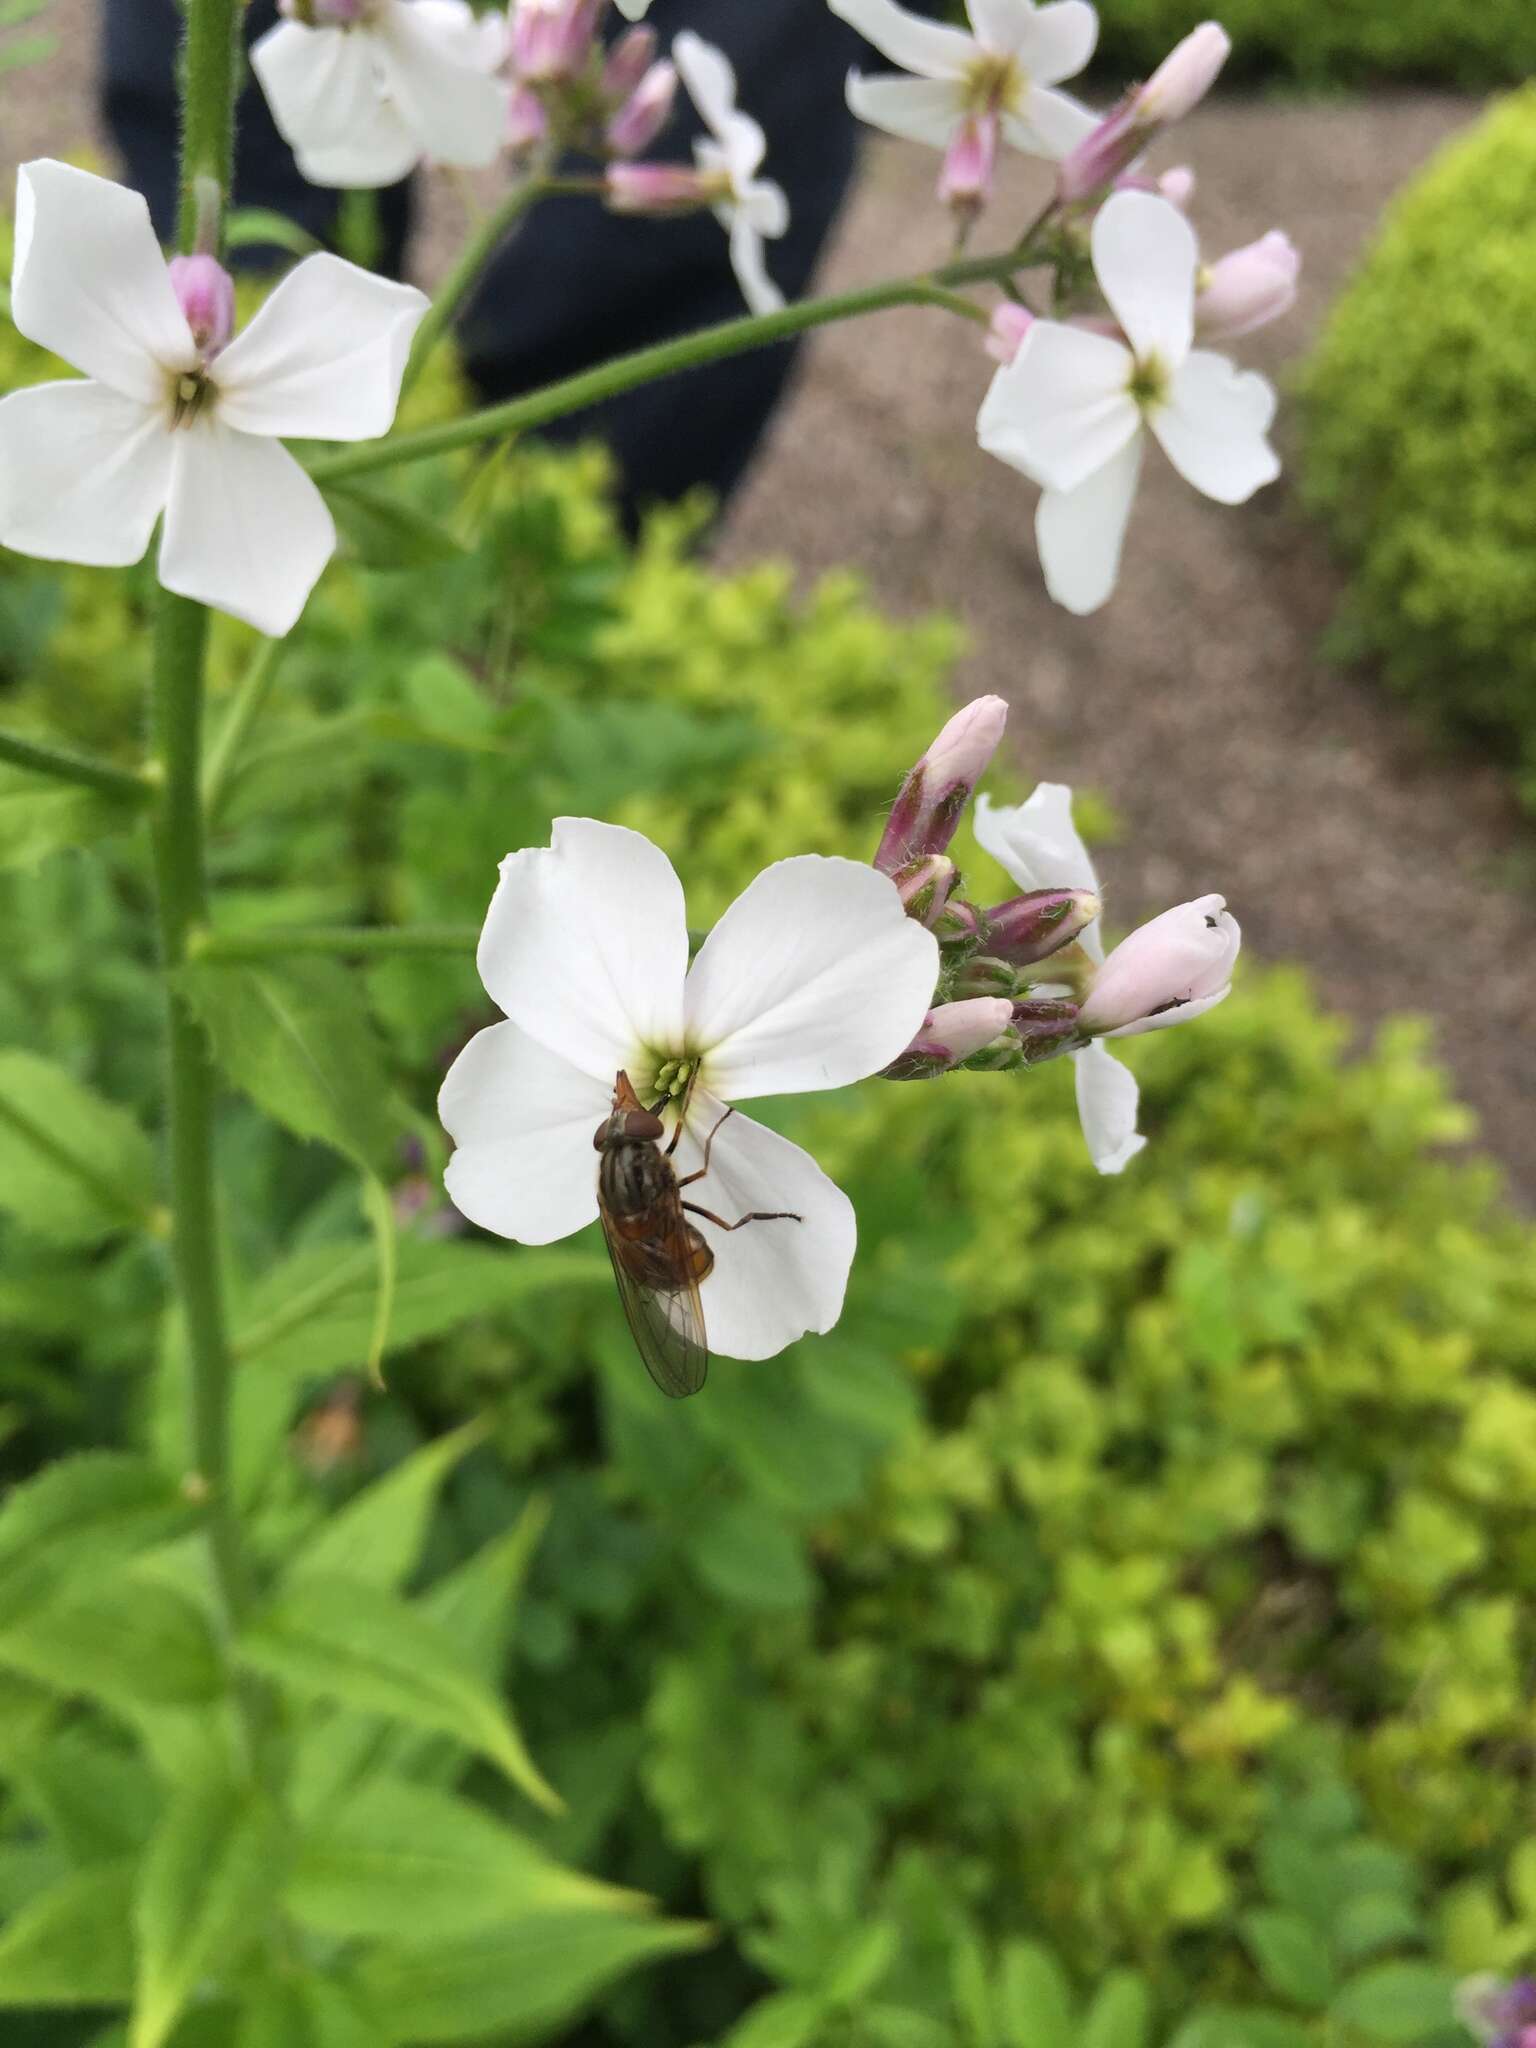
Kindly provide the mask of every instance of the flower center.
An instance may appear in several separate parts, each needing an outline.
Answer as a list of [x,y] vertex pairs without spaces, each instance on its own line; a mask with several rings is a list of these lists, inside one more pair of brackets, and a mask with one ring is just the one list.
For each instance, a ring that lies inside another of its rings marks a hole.
[[665,1059],[657,1068],[647,1092],[651,1098],[645,1105],[653,1111],[678,1103],[686,1096],[698,1070],[699,1062],[695,1057],[684,1056]]
[[171,424],[174,429],[190,425],[211,403],[213,388],[211,383],[199,368],[172,375],[170,382]]
[[1129,394],[1144,414],[1167,404],[1171,377],[1164,365],[1156,356],[1137,360],[1128,385]]
[[1021,109],[1028,86],[1028,75],[1015,57],[998,53],[983,51],[972,61],[962,80],[964,111],[969,115],[1016,113]]

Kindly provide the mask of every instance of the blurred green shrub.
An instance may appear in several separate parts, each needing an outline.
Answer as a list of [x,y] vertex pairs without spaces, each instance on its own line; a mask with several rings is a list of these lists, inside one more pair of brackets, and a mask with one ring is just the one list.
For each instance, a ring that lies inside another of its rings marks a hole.
[[1305,495],[1324,521],[1352,576],[1335,636],[1341,652],[1376,660],[1391,683],[1450,728],[1491,742],[1519,773],[1527,802],[1536,805],[1536,499],[1529,484],[1536,443],[1536,255],[1530,199],[1536,187],[1536,87],[1509,97],[1470,132],[1452,142],[1396,201],[1354,281],[1337,304],[1304,376]]

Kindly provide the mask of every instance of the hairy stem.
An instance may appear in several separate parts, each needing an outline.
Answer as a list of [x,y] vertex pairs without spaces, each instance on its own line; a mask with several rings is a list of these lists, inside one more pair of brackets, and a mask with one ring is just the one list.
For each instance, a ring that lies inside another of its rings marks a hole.
[[227,204],[232,186],[234,142],[234,108],[242,58],[240,0],[189,0],[181,62],[181,158],[179,236],[183,249],[190,250],[198,244],[200,220],[207,226],[207,208],[199,183],[215,187],[217,211]]
[[218,964],[234,964],[304,954],[362,958],[389,955],[473,954],[480,936],[479,927],[469,925],[425,925],[419,926],[283,927],[233,934],[208,933],[201,936],[195,948],[198,960]]
[[0,730],[0,759],[42,776],[94,790],[135,804],[149,801],[155,787],[149,776]]

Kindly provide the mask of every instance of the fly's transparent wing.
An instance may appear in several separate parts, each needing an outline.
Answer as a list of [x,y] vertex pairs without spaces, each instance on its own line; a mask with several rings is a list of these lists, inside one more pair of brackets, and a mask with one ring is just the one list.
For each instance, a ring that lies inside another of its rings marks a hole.
[[645,1246],[646,1264],[670,1274],[665,1285],[648,1285],[637,1278],[626,1263],[626,1254],[632,1256],[636,1248],[618,1237],[605,1210],[600,1215],[622,1306],[634,1341],[652,1381],[670,1398],[683,1398],[697,1393],[705,1383],[709,1363],[704,1317],[697,1282],[691,1277],[692,1249],[679,1203],[675,1218],[666,1219],[665,1234]]

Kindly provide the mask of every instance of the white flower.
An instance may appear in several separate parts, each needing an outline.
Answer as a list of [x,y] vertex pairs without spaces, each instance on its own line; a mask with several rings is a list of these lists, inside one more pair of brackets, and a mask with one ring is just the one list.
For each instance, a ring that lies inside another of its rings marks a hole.
[[1091,244],[1098,283],[1126,338],[1122,341],[1081,327],[1040,319],[1029,328],[1012,363],[998,371],[981,410],[977,432],[982,446],[1045,487],[1035,526],[1047,586],[1056,600],[1079,615],[1098,609],[1113,589],[1147,431],[1155,437],[1180,473],[1199,490],[1222,503],[1239,504],[1279,475],[1279,462],[1266,437],[1277,403],[1269,382],[1216,354],[1192,348],[1198,253],[1193,229],[1174,205],[1154,194],[1123,190],[1110,198],[1095,219]]
[[1039,8],[1030,0],[967,0],[973,34],[908,13],[890,0],[830,0],[832,10],[913,77],[868,77],[851,72],[847,89],[848,105],[858,117],[892,134],[947,150],[964,121],[998,116],[1004,138],[1025,152],[1056,161],[1062,158],[1097,127],[1097,117],[1069,96],[1051,88],[1085,68],[1097,43],[1098,19],[1088,0],[1058,0]]
[[[1072,820],[1072,790],[1064,785],[1041,783],[1022,806],[998,808],[983,794],[974,806],[973,821],[976,840],[1006,871],[1022,890],[1076,888],[1100,892],[1094,864]],[[1134,1076],[1097,1040],[1072,1055],[1078,1111],[1092,1160],[1101,1173],[1117,1175],[1148,1142],[1136,1129],[1139,1092]],[[1080,944],[1095,963],[1104,962],[1103,939],[1096,924],[1081,933]]]
[[480,167],[494,163],[503,145],[508,113],[508,90],[494,74],[507,46],[505,20],[499,13],[477,18],[465,0],[344,0],[344,4],[313,7],[314,27],[296,19],[278,23],[254,44],[249,57],[273,117],[306,179],[319,186],[371,188],[397,182],[426,157],[445,165]]
[[645,16],[652,0],[615,0],[620,12],[631,22],[637,22]]
[[1190,1020],[1224,1001],[1231,991],[1232,975],[1241,943],[1241,930],[1220,895],[1212,894],[1169,909],[1137,929],[1117,946],[1100,968],[1079,1014],[1082,1028],[1099,1036],[1129,1037]]
[[677,36],[671,53],[678,72],[712,138],[695,141],[694,152],[698,167],[706,176],[720,180],[725,194],[713,208],[729,236],[731,263],[750,311],[761,315],[784,305],[783,295],[766,271],[763,241],[782,237],[789,226],[788,200],[779,184],[756,176],[766,155],[766,140],[760,124],[736,108],[736,75],[723,53],[687,29]]
[[[507,857],[477,955],[482,981],[508,1019],[481,1031],[458,1058],[441,1089],[439,1112],[456,1145],[446,1186],[460,1211],[484,1228],[528,1244],[549,1244],[597,1217],[595,1130],[609,1113],[617,1071],[626,1071],[644,1102],[688,1084],[687,1126],[674,1160],[681,1175],[700,1166],[703,1141],[729,1104],[749,1098],[841,1087],[880,1071],[902,1052],[925,1019],[938,973],[937,942],[904,914],[894,884],[869,866],[810,855],[780,861],[760,875],[717,923],[691,966],[683,890],[666,856],[636,832],[582,818],[556,820],[551,845]],[[857,1233],[851,1203],[801,1148],[737,1113],[718,1130],[706,1178],[689,1195],[730,1222],[754,1210],[795,1212],[803,1221],[762,1223],[729,1233],[695,1217],[716,1258],[700,1292],[711,1347],[737,1359],[770,1357],[808,1331],[827,1331],[839,1317]]]
[[[163,512],[158,568],[162,585],[281,636],[293,626],[336,544],[334,524],[320,493],[279,437],[363,441],[389,430],[411,337],[428,304],[424,295],[325,254],[307,258],[284,279],[246,330],[216,352],[198,345],[139,194],[56,162],[41,159],[19,172],[12,310],[19,331],[82,370],[87,378],[19,390],[0,403],[0,544],[46,559],[119,567],[140,559]],[[194,311],[209,295],[199,278]]]

